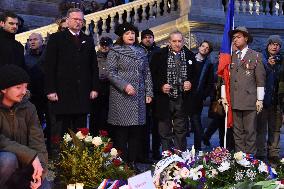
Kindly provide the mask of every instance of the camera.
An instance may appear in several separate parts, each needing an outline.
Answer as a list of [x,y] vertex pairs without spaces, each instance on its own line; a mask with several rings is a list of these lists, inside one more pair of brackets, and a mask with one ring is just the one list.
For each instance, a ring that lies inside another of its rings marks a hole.
[[280,63],[281,61],[281,55],[276,55],[272,58],[274,59],[276,63]]

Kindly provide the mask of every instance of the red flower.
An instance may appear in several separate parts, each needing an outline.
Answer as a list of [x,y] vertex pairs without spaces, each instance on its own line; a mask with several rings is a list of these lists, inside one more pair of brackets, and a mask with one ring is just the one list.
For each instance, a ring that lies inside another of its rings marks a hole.
[[59,144],[60,140],[60,136],[56,135],[55,136],[51,136],[51,142],[54,144]]
[[79,132],[80,130],[81,132],[84,136],[88,135],[89,131],[89,129],[87,128],[78,128]]
[[121,165],[122,162],[118,159],[113,159],[113,163],[116,167],[117,166]]
[[100,132],[99,130],[100,136],[104,137],[108,136],[108,132],[104,130],[100,130]]
[[178,168],[182,168],[185,167],[185,164],[181,162],[178,162],[177,164]]
[[201,169],[202,177],[205,177],[206,176],[206,172],[205,169]]
[[280,181],[283,186],[284,184],[284,179]]
[[106,153],[110,152],[113,146],[112,142],[109,142],[105,147],[103,150],[104,153]]
[[256,159],[257,160],[253,160],[252,163],[254,165],[258,165],[259,163],[260,162]]

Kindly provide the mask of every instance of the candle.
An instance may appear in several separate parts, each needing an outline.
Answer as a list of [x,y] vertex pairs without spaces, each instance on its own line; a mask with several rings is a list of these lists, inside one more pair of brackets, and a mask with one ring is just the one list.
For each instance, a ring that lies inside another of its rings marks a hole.
[[191,153],[193,158],[195,157],[195,149],[193,144],[192,147]]
[[76,183],[76,189],[83,189],[84,184],[82,183]]
[[67,189],[75,189],[75,184],[68,184],[67,187]]

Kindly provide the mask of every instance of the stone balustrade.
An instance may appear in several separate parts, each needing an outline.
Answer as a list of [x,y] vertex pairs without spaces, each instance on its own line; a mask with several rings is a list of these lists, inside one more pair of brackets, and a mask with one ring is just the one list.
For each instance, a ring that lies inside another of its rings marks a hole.
[[[247,14],[254,15],[252,14],[261,15],[268,15],[268,16],[272,15],[279,16],[283,16],[283,4],[284,0],[235,0],[235,13],[238,14]],[[229,0],[225,0],[227,1],[223,1],[224,10],[226,10],[228,5]]]
[[[125,4],[101,11],[86,15],[85,14],[86,26],[86,33],[88,34],[91,32],[94,37],[94,39],[98,39],[99,35],[103,34],[105,35],[112,36],[115,29],[117,25],[126,21],[129,22],[134,23],[140,30],[157,26],[179,18],[183,16],[187,17],[188,13],[188,9],[180,8],[180,3],[185,3],[184,0],[179,1],[177,0],[138,0],[133,2]],[[16,40],[20,41],[23,44],[25,44],[30,34],[34,32],[40,33],[44,38],[49,34],[57,31],[57,24],[52,24],[47,26],[43,27],[16,35]]]

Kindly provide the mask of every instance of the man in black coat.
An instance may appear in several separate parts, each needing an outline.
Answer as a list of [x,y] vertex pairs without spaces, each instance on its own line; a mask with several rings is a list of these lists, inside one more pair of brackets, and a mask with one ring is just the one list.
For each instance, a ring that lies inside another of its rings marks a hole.
[[18,16],[15,14],[11,12],[5,12],[1,15],[0,20],[0,45],[0,66],[2,66],[6,64],[13,64],[23,68],[25,67],[24,60],[24,48],[22,44],[15,40],[15,35],[18,29]]
[[[186,150],[187,145],[186,136],[187,131],[186,126],[186,122],[190,98],[189,100],[190,95],[193,72],[192,65],[194,61],[194,53],[187,49],[184,45],[184,38],[180,32],[172,32],[169,41],[170,45],[164,48],[161,48],[160,51],[154,54],[150,63],[153,83],[155,102],[155,113],[159,121],[159,133],[161,138],[162,148],[164,150],[168,150],[174,147],[182,151]],[[172,143],[174,138],[174,146]]]
[[87,119],[86,115],[90,112],[91,105],[91,101],[97,97],[98,85],[98,72],[97,59],[93,39],[81,32],[81,29],[83,25],[83,18],[84,16],[81,10],[76,8],[71,8],[67,13],[67,20],[68,29],[64,31],[55,33],[50,36],[46,49],[45,72],[45,90],[47,97],[51,102],[51,110],[56,116],[56,128],[51,128],[52,136],[54,136],[54,142],[58,142],[55,133],[62,135],[70,128],[74,129],[82,127],[86,127]]

